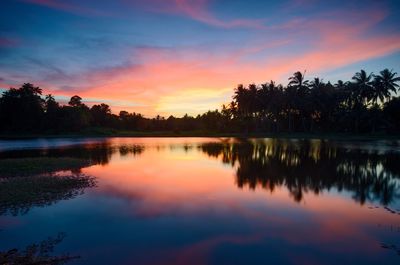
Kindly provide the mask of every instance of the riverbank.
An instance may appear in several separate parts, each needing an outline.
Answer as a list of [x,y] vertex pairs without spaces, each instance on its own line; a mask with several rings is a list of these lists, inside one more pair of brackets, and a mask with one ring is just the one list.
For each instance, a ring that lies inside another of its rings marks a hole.
[[58,134],[50,133],[39,133],[17,134],[0,134],[0,140],[11,140],[43,138],[66,138],[101,137],[222,137],[245,138],[269,138],[302,139],[318,139],[341,140],[400,140],[400,135],[396,134],[378,133],[359,134],[347,133],[305,133],[295,132],[291,133],[287,132],[277,133],[236,133],[220,132],[188,131],[181,132],[161,131],[148,132],[140,131],[120,131],[104,129],[97,130],[90,130],[77,133],[62,133]]

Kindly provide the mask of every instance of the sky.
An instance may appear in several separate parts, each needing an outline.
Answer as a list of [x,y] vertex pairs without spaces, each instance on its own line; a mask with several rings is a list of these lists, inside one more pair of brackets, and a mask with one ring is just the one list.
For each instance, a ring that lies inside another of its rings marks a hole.
[[361,69],[376,73],[386,68],[400,71],[400,0],[361,1],[313,0],[154,0],[1,0],[0,17],[0,88],[19,87],[22,83],[30,82],[43,88],[45,94],[51,93],[62,102],[67,102],[71,96],[79,94],[88,105],[104,102],[110,106],[116,115],[121,110],[141,113],[150,118],[158,114],[165,116],[197,115],[208,110],[214,110],[231,101],[233,90],[237,84],[262,83],[273,80],[286,85],[288,77],[298,70],[305,71],[308,80],[318,76],[326,81],[348,80]]

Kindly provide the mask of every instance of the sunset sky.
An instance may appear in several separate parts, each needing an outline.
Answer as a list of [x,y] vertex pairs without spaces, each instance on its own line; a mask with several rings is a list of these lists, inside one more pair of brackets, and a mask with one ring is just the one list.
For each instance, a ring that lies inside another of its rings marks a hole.
[[287,77],[297,70],[306,71],[306,78],[319,76],[326,81],[349,80],[354,73],[362,68],[370,72],[378,72],[384,68],[400,70],[400,1],[351,1],[283,0],[269,1],[239,0],[1,0],[0,17],[0,88],[5,89],[18,86],[25,82],[30,82],[43,88],[45,92],[54,94],[58,100],[65,102],[73,95],[80,95],[88,105],[103,102],[111,106],[114,113],[124,110],[139,112],[151,117],[157,114],[181,116],[186,113],[193,115],[218,108],[231,100],[233,89],[239,83],[262,83],[272,79],[287,85]]

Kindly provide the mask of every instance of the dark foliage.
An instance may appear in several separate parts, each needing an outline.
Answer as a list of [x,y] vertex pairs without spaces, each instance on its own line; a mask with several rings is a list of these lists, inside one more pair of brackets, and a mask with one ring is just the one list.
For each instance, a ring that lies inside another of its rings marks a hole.
[[123,110],[118,115],[112,114],[109,106],[103,103],[89,107],[82,102],[82,98],[76,95],[72,97],[67,105],[61,105],[55,101],[53,95],[48,95],[43,98],[41,89],[28,83],[17,89],[11,88],[3,93],[0,99],[0,133],[53,133],[78,132],[91,128],[109,128],[117,130],[138,131],[165,131],[178,133],[182,131],[225,132],[249,133],[260,132],[350,132],[354,133],[383,132],[400,133],[399,115],[400,111],[400,99],[392,96],[398,92],[400,79],[395,72],[385,69],[377,75],[367,73],[363,70],[355,74],[350,82],[344,82],[340,80],[334,85],[319,78],[315,78],[311,81],[305,79],[304,73],[298,72],[294,73],[286,87],[279,85],[272,81],[260,85],[252,84],[248,86],[238,85],[234,91],[233,101],[227,105],[223,105],[221,110],[209,111],[201,115],[194,117],[188,115],[178,118],[171,116],[167,118],[158,116],[150,119],[138,113],[129,113]]
[[13,249],[6,251],[0,251],[0,264],[3,265],[60,265],[79,258],[79,256],[71,256],[66,254],[58,256],[53,256],[50,254],[54,251],[54,247],[61,242],[64,238],[66,234],[60,233],[55,237],[50,237],[43,241],[37,244],[33,244],[28,246],[23,250]]

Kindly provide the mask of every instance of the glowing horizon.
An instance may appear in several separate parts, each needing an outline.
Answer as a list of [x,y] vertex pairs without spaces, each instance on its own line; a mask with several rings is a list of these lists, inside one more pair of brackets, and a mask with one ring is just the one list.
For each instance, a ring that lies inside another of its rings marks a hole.
[[[326,81],[349,80],[353,74],[363,68],[367,71],[376,73],[384,68],[399,70],[400,48],[400,18],[396,15],[400,10],[400,5],[394,1],[342,1],[295,0],[283,1],[167,0],[126,0],[110,1],[8,0],[2,6],[0,28],[0,88],[18,87],[25,82],[34,83],[63,101],[76,94],[82,97],[85,103],[94,104],[103,102],[109,105],[115,114],[122,110],[142,113],[147,116],[192,115],[219,108],[230,101],[233,89],[238,84],[260,83],[273,80],[286,85],[288,76],[298,70],[307,70],[306,78],[321,77]],[[20,14],[21,18],[15,19],[15,14]]]

